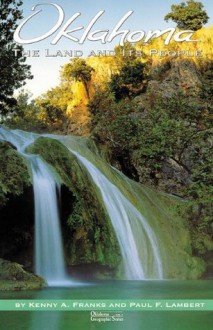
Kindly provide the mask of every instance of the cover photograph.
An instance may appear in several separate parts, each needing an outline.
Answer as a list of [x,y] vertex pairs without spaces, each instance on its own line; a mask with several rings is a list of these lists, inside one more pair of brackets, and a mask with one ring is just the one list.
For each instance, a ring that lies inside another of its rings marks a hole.
[[57,0],[41,2],[34,0],[0,0],[0,329],[5,330],[190,330],[213,330],[213,182],[212,178],[213,158],[212,148],[213,90],[213,2],[209,0],[155,0],[109,1],[81,0],[75,1]]

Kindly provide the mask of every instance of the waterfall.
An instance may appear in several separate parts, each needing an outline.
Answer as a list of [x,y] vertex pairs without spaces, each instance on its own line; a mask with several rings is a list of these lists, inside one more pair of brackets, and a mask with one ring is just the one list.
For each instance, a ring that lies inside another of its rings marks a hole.
[[[100,170],[96,167],[84,157],[80,155],[75,151],[69,149],[72,154],[76,156],[78,160],[82,163],[90,175],[95,184],[100,190],[106,210],[109,216],[117,238],[120,247],[125,269],[125,275],[127,279],[137,280],[150,278],[151,274],[156,278],[162,279],[163,275],[161,260],[157,241],[153,231],[145,219],[132,203],[128,201],[126,197],[122,194],[120,190],[105,177]],[[135,237],[137,231],[140,231],[140,247],[142,251],[142,257],[140,258]]]
[[[76,158],[81,165],[85,168],[91,180],[91,184],[94,184],[100,192],[101,200],[110,219],[119,245],[123,261],[125,277],[127,279],[137,280],[153,278],[158,279],[163,279],[163,272],[159,246],[158,242],[153,230],[150,225],[133,203],[128,199],[116,185],[112,182],[90,161],[79,152],[77,143],[77,151],[72,149],[72,144],[67,143],[65,137],[49,135],[42,135],[61,141]],[[12,131],[4,128],[0,128],[0,139],[8,141],[15,145],[20,154],[28,160],[32,172],[35,204],[36,250],[36,273],[43,276],[50,285],[66,285],[67,280],[65,269],[61,237],[57,204],[57,189],[59,189],[59,184],[55,175],[50,167],[37,155],[30,155],[25,152],[27,146],[34,142],[41,135],[16,130]],[[114,173],[118,175],[117,170],[111,169]]]
[[63,282],[67,280],[65,270],[64,260],[59,220],[59,215],[57,203],[57,188],[60,188],[52,173],[45,163],[37,156],[31,156],[30,161],[33,178],[33,183],[35,206],[35,227],[36,273],[41,275],[46,279],[48,284],[57,286],[66,284]]
[[24,158],[27,159],[31,169],[33,182],[35,213],[35,272],[47,281],[48,285],[63,286],[71,283],[66,275],[63,252],[61,235],[59,223],[59,215],[57,203],[57,190],[60,188],[55,175],[45,162],[38,156],[25,153],[25,149],[39,137],[39,135],[18,131],[11,131],[4,128],[0,128],[0,139],[5,140],[13,144]]

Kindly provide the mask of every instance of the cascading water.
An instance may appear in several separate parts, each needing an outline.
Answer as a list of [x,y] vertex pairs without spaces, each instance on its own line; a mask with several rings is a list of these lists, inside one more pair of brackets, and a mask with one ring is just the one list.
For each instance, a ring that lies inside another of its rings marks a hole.
[[[157,241],[151,228],[148,224],[145,219],[135,207],[127,199],[116,186],[109,181],[101,172],[101,171],[85,158],[73,150],[69,149],[72,154],[76,156],[78,160],[82,163],[90,175],[95,184],[100,190],[104,203],[106,209],[109,216],[119,243],[124,264],[126,278],[129,279],[137,280],[150,278],[150,274],[153,274],[155,278],[162,279],[163,275],[161,260]],[[136,242],[134,228],[137,230],[143,229],[140,232],[140,243],[142,251],[142,258],[140,258]]]
[[[162,279],[163,275],[162,264],[157,240],[152,229],[146,220],[133,204],[127,199],[117,186],[112,183],[98,168],[87,159],[69,147],[63,137],[47,135],[44,135],[58,140],[62,142],[84,167],[87,171],[92,181],[100,191],[103,203],[108,214],[117,237],[123,259],[125,275],[126,278],[136,280],[152,278]],[[44,277],[49,284],[58,285],[66,285],[67,279],[65,271],[57,205],[57,190],[58,184],[55,175],[45,162],[38,155],[30,155],[25,153],[26,147],[35,141],[41,135],[19,131],[20,130],[11,131],[4,128],[0,128],[0,139],[6,140],[15,145],[23,157],[27,158],[31,167],[33,179],[35,206],[36,232],[36,272]]]
[[59,216],[57,202],[57,189],[59,189],[59,184],[53,172],[39,156],[35,155],[30,155],[24,152],[27,147],[37,139],[38,135],[19,131],[11,131],[4,128],[0,128],[0,139],[5,140],[13,144],[24,158],[28,160],[32,171],[34,195],[35,211],[35,269],[36,273],[44,277],[48,284],[49,285],[63,286],[71,283],[66,275],[65,268],[61,236],[59,222]]
[[42,275],[47,281],[49,285],[64,285],[67,280],[65,270],[63,251],[61,237],[59,222],[59,216],[57,202],[57,188],[60,188],[56,181],[55,181],[52,173],[44,162],[37,156],[31,156],[30,160],[33,178],[33,183],[35,206],[35,218],[36,258],[36,273]]

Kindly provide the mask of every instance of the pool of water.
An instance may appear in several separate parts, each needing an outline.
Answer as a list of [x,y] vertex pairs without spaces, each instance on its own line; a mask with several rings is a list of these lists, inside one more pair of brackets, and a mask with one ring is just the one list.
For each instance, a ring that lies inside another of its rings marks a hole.
[[[23,311],[17,312],[0,312],[0,330],[67,330],[71,329],[76,330],[149,330],[213,330],[213,312],[205,311],[151,311],[145,310],[143,311],[122,312],[124,320],[123,322],[93,322],[90,320],[91,316],[89,311],[80,311],[76,312],[68,311],[49,311],[39,311],[27,312]],[[206,281],[106,281],[102,281],[77,287],[55,288],[46,288],[39,291],[7,292],[0,292],[0,299],[58,299],[62,300],[69,299],[164,299],[213,299],[213,280]]]

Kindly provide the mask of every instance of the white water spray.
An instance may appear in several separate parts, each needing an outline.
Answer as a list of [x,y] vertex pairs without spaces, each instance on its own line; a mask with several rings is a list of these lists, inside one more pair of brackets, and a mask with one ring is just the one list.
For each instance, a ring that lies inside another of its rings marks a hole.
[[[163,272],[158,243],[155,235],[152,229],[146,220],[133,204],[129,201],[115,185],[107,179],[105,175],[94,165],[84,157],[75,151],[69,149],[70,151],[86,169],[92,181],[100,191],[105,208],[108,214],[115,232],[120,248],[123,260],[125,275],[127,279],[137,280],[153,278],[158,279],[163,279]],[[8,141],[15,145],[20,154],[28,160],[32,171],[35,204],[36,250],[36,273],[44,277],[47,281],[49,285],[64,286],[71,284],[66,275],[64,261],[57,203],[57,189],[59,189],[59,184],[55,175],[48,165],[38,156],[25,153],[25,149],[41,135],[25,132],[17,130],[13,131],[0,127],[0,139]],[[63,138],[54,136],[53,138],[57,139],[66,145],[66,143]],[[47,136],[51,139],[51,134]]]
[[57,190],[59,190],[60,186],[53,172],[45,162],[38,155],[30,155],[25,152],[25,149],[39,137],[39,135],[18,131],[11,131],[0,127],[0,139],[8,141],[14,145],[22,156],[27,159],[31,168],[33,181],[35,212],[35,272],[44,278],[50,286],[65,286],[71,284],[71,282],[66,274],[65,269],[61,235],[59,220],[59,216],[57,198]]
[[[80,155],[75,151],[69,149],[84,166],[90,175],[95,184],[100,190],[106,210],[111,220],[111,222],[118,240],[124,264],[126,278],[134,280],[147,279],[151,276],[155,278],[162,279],[163,275],[162,265],[158,246],[156,238],[151,228],[146,221],[146,220],[130,201],[122,194],[120,190],[105,177],[97,167],[96,167],[84,157]],[[140,247],[141,253],[139,253],[138,245],[135,238],[138,231],[140,234]]]

